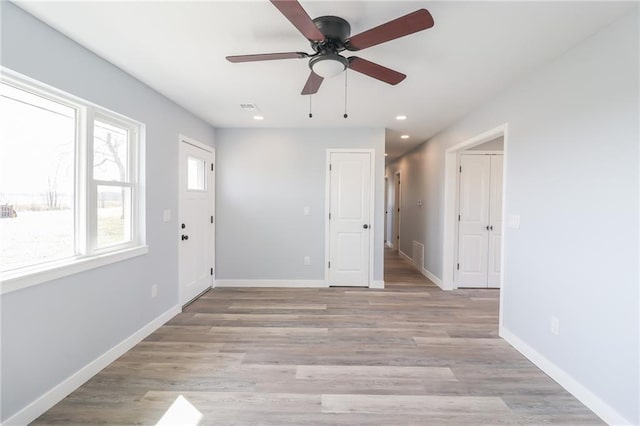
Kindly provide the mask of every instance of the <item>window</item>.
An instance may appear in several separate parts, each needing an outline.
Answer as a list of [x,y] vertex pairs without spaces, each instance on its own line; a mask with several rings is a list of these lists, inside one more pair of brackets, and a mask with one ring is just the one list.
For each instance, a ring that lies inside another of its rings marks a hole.
[[143,239],[143,208],[140,183],[140,152],[143,126],[137,122],[69,95],[16,75],[3,73],[0,85],[0,114],[2,121],[0,140],[0,271],[4,293],[12,281],[36,274],[42,274],[41,283],[52,276],[40,273],[98,259],[103,265],[108,255],[126,252],[135,255],[146,251]]
[[188,156],[187,161],[187,189],[190,190],[202,191],[206,190],[206,165],[204,160],[190,156]]

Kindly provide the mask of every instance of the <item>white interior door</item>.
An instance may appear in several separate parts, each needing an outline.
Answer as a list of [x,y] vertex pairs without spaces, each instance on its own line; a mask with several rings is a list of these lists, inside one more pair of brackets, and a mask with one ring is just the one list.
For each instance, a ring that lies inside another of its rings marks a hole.
[[329,252],[329,285],[340,286],[369,286],[369,278],[372,215],[370,211],[372,182],[371,183],[372,154],[368,152],[341,153],[331,152],[330,157],[330,187]]
[[395,173],[394,195],[393,216],[394,220],[393,225],[393,238],[392,243],[395,251],[400,251],[400,216],[401,194],[401,188],[400,173]]
[[457,287],[487,287],[487,271],[488,265],[487,260],[490,190],[490,157],[486,155],[461,155],[460,161],[459,214]]
[[503,155],[492,155],[490,158],[491,165],[490,172],[490,193],[489,230],[488,263],[488,287],[495,288],[500,288],[501,264],[502,236],[502,225],[503,219],[502,215],[503,187]]
[[179,152],[179,272],[180,304],[185,304],[212,286],[213,282],[214,251],[214,227],[213,223],[214,209],[214,156],[213,152],[185,141],[181,141]]

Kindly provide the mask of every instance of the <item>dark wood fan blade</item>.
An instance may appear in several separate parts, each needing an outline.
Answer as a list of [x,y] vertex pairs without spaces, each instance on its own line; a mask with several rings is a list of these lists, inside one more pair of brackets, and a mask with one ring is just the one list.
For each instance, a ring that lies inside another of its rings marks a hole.
[[349,57],[349,68],[353,70],[392,85],[396,85],[405,79],[406,75],[380,65],[358,57]]
[[286,52],[282,53],[256,54],[247,55],[227,56],[226,58],[229,62],[236,63],[259,61],[275,60],[284,59],[290,59],[305,58],[309,56],[309,55],[303,52]]
[[434,25],[434,21],[430,13],[425,9],[420,9],[416,11],[351,37],[347,42],[346,46],[348,50],[357,51],[408,35],[423,30],[430,28]]
[[303,95],[309,95],[317,93],[324,78],[318,75],[311,71],[306,83],[301,93]]
[[309,41],[321,41],[325,39],[324,35],[319,30],[302,6],[295,0],[271,0],[271,3],[296,27]]

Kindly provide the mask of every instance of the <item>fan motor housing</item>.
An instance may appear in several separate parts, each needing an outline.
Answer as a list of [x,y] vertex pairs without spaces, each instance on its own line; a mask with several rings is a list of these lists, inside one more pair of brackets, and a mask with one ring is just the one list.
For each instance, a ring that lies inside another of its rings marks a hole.
[[315,25],[326,38],[332,41],[338,41],[343,42],[350,37],[350,30],[351,32],[350,24],[345,19],[335,16],[323,16],[312,19]]

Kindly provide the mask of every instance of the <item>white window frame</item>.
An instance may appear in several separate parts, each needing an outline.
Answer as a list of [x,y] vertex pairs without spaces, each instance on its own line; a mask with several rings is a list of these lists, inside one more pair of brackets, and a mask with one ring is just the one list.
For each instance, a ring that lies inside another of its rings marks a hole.
[[[76,113],[76,136],[74,157],[75,167],[74,232],[74,255],[63,259],[44,262],[0,273],[0,294],[6,293],[148,253],[148,247],[145,241],[145,207],[143,178],[145,129],[144,124],[10,70],[4,67],[0,72],[0,82],[74,109]],[[98,185],[107,185],[131,188],[131,239],[123,243],[97,249],[97,189]],[[129,133],[128,154],[128,177],[127,182],[93,180],[93,128],[95,119],[126,129]]]

